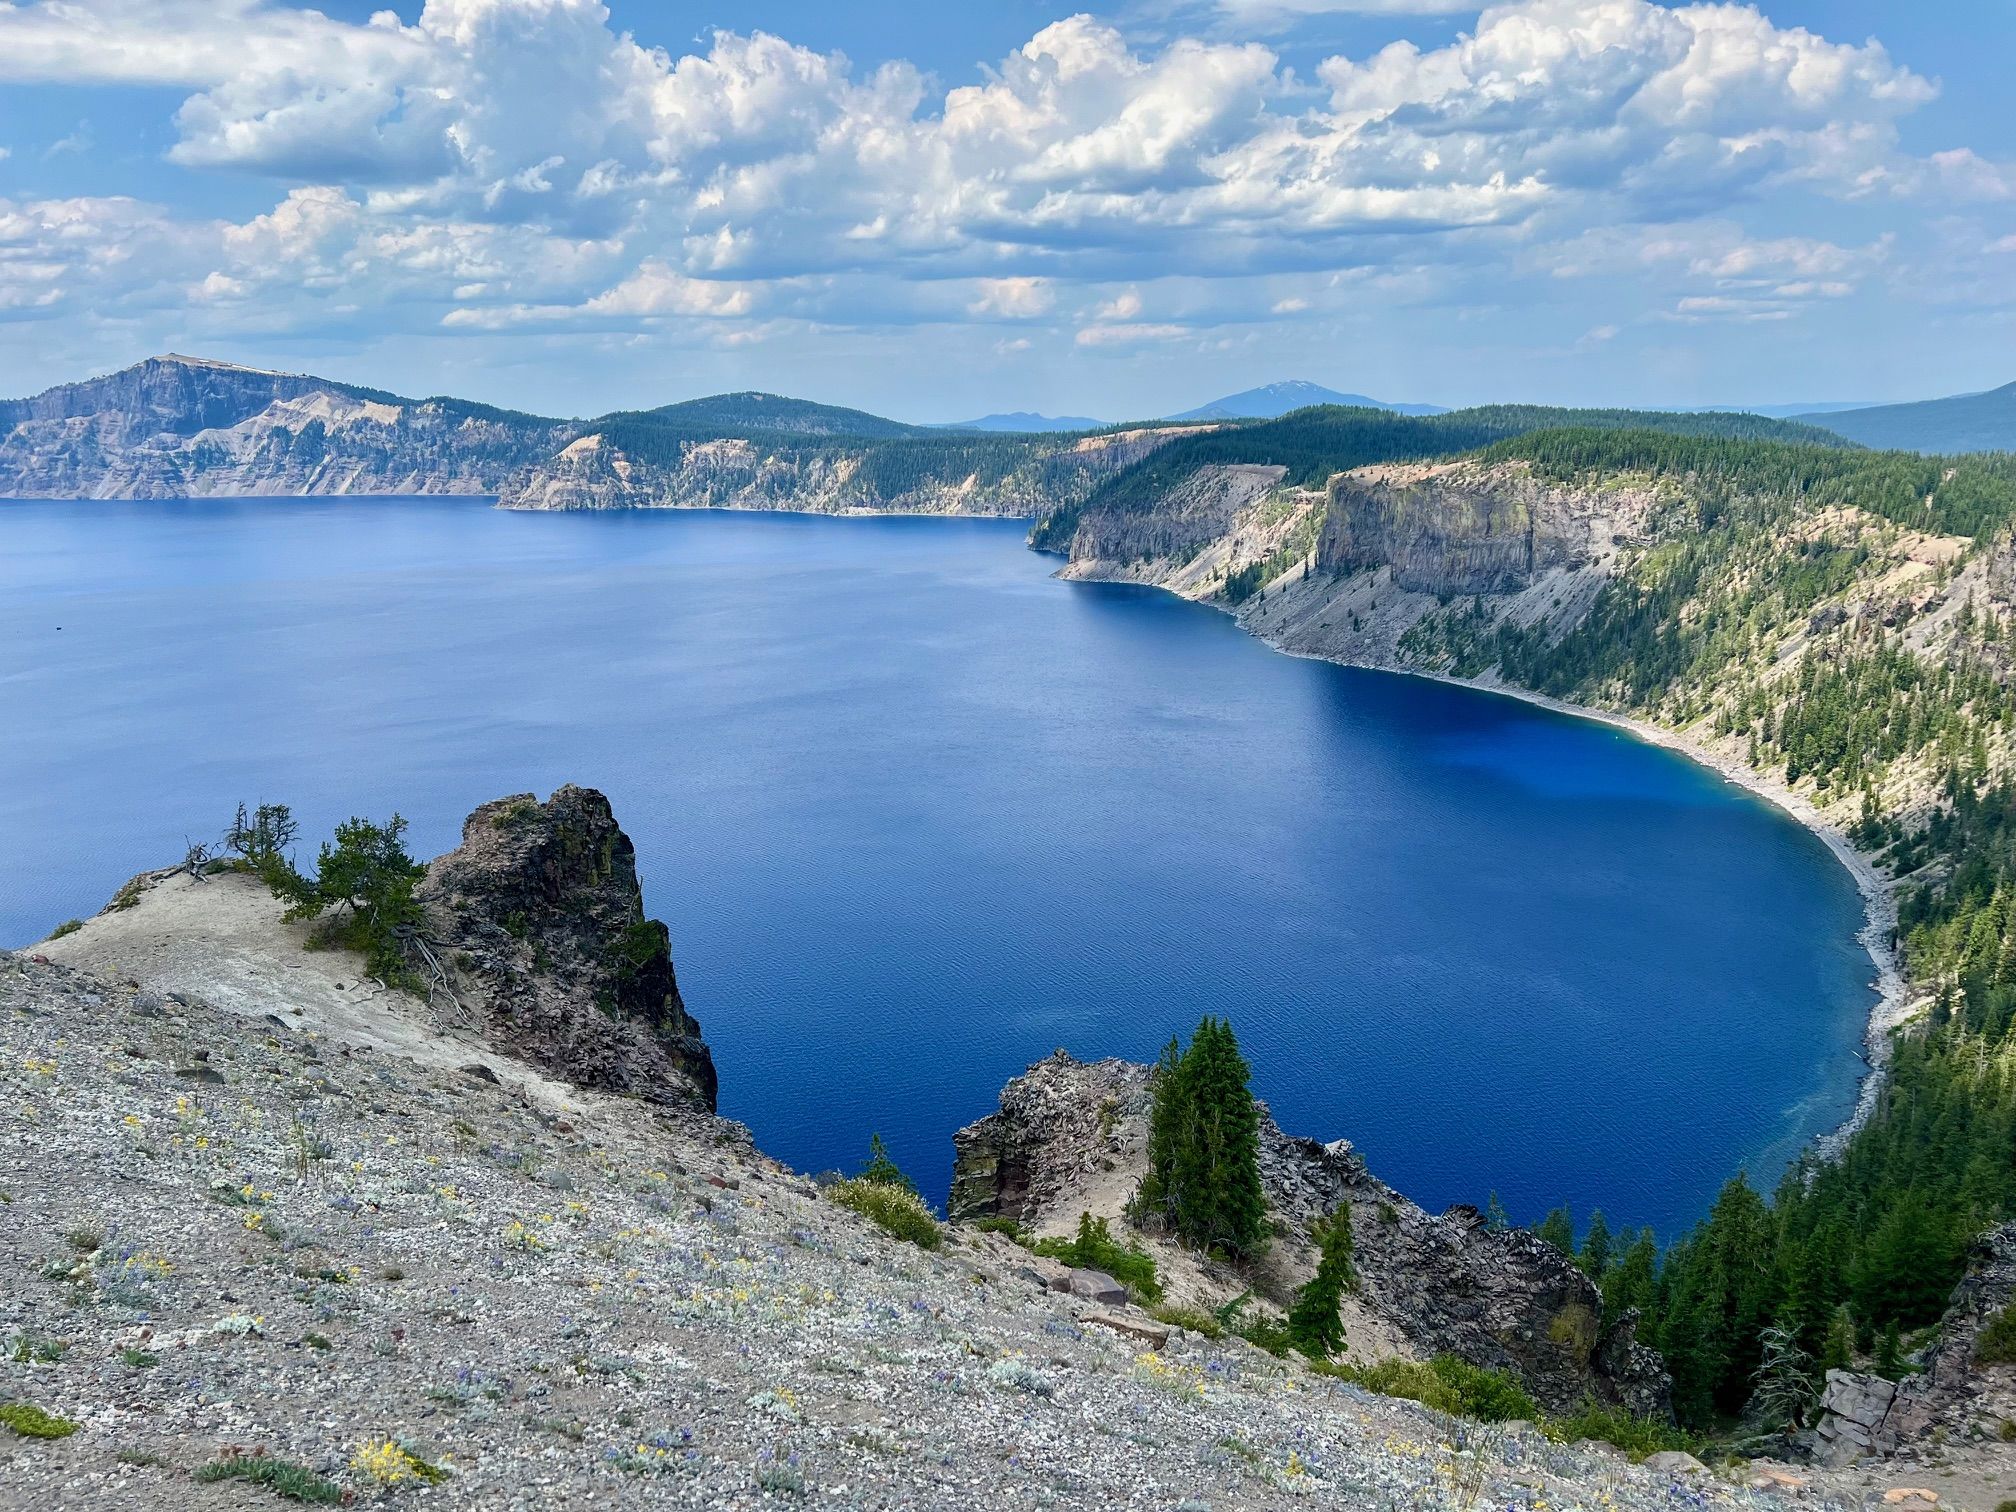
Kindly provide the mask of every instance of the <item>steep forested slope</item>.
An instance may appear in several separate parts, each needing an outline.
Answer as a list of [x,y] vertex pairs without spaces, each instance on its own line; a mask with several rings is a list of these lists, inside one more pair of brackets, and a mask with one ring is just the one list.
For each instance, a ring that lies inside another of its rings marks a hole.
[[[1659,1266],[1652,1242],[1612,1243],[1605,1223],[1583,1248],[1613,1308],[1640,1307],[1673,1368],[1681,1413],[1698,1424],[1742,1408],[1775,1327],[1813,1370],[1883,1353],[1886,1330],[1903,1339],[1937,1319],[1973,1235],[2016,1212],[2016,516],[2016,458],[1861,451],[1751,417],[1462,412],[1425,422],[1312,410],[1283,422],[1178,441],[1037,528],[1038,542],[1072,549],[1071,574],[1152,581],[1235,608],[1251,629],[1293,650],[1509,684],[1653,721],[1782,783],[1838,823],[1898,879],[1903,960],[1925,1010],[1899,1040],[1885,1091],[1835,1161],[1812,1158],[1765,1197],[1737,1176],[1698,1233],[1680,1237]],[[1562,1215],[1551,1227],[1571,1246],[1575,1229]]]
[[1615,410],[1571,410],[1503,404],[1418,417],[1385,410],[1323,405],[1301,409],[1278,419],[1202,430],[1174,438],[1149,461],[1113,476],[1080,503],[1063,504],[1043,514],[1031,539],[1038,549],[1066,551],[1084,516],[1151,512],[1172,488],[1204,467],[1231,465],[1269,465],[1283,468],[1282,484],[1291,487],[1319,485],[1339,471],[1378,462],[1449,455],[1546,427],[1649,427],[1687,435],[1738,438],[1762,437],[1840,447],[1842,439],[1807,426],[1740,414],[1671,414]]

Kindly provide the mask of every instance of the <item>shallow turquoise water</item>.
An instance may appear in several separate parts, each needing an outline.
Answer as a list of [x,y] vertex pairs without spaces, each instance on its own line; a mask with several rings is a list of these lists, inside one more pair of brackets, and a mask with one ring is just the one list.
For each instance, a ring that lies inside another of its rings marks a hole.
[[1851,1104],[1870,993],[1854,885],[1813,836],[1707,771],[1609,728],[1463,689],[1278,656],[1214,612],[1145,589],[1057,583],[1011,523],[675,513],[540,516],[440,500],[0,505],[0,847],[0,942],[24,944],[220,826],[240,798],[289,800],[316,834],[351,812],[405,812],[419,854],[448,848],[475,803],[571,780],[605,788],[638,845],[650,908],[670,922],[682,986],[717,1053],[724,1111],[752,1124],[764,1148],[805,1169],[857,1161],[872,1130],[941,1197],[954,1127],[990,1110],[1002,1081],[1054,1048],[1146,1058],[1205,1013],[1230,1015],[1284,1128],[1359,1142],[1384,1177],[1432,1206],[1498,1192],[1526,1219],[1564,1198],[1672,1232],[1742,1163],[1767,1176]]

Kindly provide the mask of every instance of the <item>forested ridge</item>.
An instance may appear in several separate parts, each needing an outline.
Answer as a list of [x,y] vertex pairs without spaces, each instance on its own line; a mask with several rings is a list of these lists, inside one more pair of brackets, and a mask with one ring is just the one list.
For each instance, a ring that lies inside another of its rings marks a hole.
[[[1668,1358],[1682,1423],[1703,1430],[1733,1423],[1766,1381],[1780,1416],[1809,1413],[1828,1367],[1903,1373],[1941,1315],[1976,1234],[2016,1214],[2016,612],[2016,458],[2004,453],[1940,457],[1864,450],[1811,427],[1737,415],[1669,415],[1499,407],[1421,419],[1327,407],[1179,439],[1038,522],[1032,544],[1063,550],[1091,512],[1148,512],[1201,467],[1246,463],[1285,468],[1277,490],[1312,488],[1353,466],[1469,455],[1495,476],[1508,464],[1586,500],[1629,499],[1642,514],[1585,613],[1508,615],[1502,596],[1444,597],[1397,640],[1403,663],[1460,676],[1486,675],[1586,706],[1617,710],[1710,740],[1808,796],[1897,879],[1900,957],[1925,1012],[1900,1035],[1875,1113],[1830,1162],[1810,1153],[1790,1172],[1737,1173],[1692,1233],[1658,1236],[1590,1214],[1583,1235],[1564,1208],[1539,1228],[1603,1285],[1607,1312],[1641,1311],[1640,1336]],[[1234,606],[1308,564],[1322,508],[1283,543],[1265,535],[1266,503],[1240,517],[1260,555],[1229,565],[1212,592]]]
[[1147,509],[1197,469],[1217,465],[1254,464],[1284,466],[1283,486],[1320,486],[1336,472],[1376,463],[1422,459],[1467,451],[1540,429],[1577,426],[1600,430],[1651,428],[1707,438],[1777,438],[1811,444],[1806,449],[1847,446],[1840,438],[1812,427],[1745,414],[1713,413],[1695,414],[1496,405],[1415,418],[1376,409],[1317,405],[1271,420],[1227,425],[1179,438],[1098,486],[1082,503],[1063,503],[1039,518],[1030,540],[1037,549],[1066,551],[1083,513],[1094,509],[1119,511]]
[[848,491],[867,507],[891,504],[926,490],[971,486],[986,491],[1013,485],[1037,498],[1068,498],[1082,495],[1093,477],[1111,468],[1098,453],[1077,450],[1078,437],[941,431],[890,425],[893,429],[780,429],[749,423],[703,401],[698,409],[680,405],[669,410],[607,416],[588,427],[632,462],[651,468],[673,469],[685,465],[696,445],[742,440],[760,452],[765,463],[778,465],[781,488],[791,487],[793,472],[823,464],[851,468]]
[[[2009,772],[2016,738],[2016,603],[2012,603],[2010,528],[2016,517],[2016,457],[1932,458],[1726,438],[1572,428],[1495,442],[1485,459],[1526,461],[1542,476],[1596,488],[1649,480],[1663,491],[1652,529],[1582,621],[1563,636],[1495,621],[1479,602],[1453,604],[1419,624],[1404,644],[1426,663],[1467,675],[1496,667],[1508,681],[1584,704],[1615,708],[1740,742],[1754,768],[1779,774],[1851,818],[1851,837],[1899,877],[1900,943],[1908,978],[1931,1002],[1924,1019],[1901,1035],[1876,1113],[1832,1163],[1810,1154],[1765,1196],[1745,1173],[1732,1177],[1708,1217],[1649,1267],[1650,1244],[1615,1254],[1599,1214],[1594,1265],[1613,1304],[1643,1309],[1642,1335],[1668,1358],[1682,1421],[1704,1428],[1741,1413],[1762,1378],[1802,1376],[1812,1388],[1830,1366],[1904,1373],[1911,1348],[1939,1318],[1975,1234],[2016,1214],[2016,794]],[[1565,1212],[1549,1219],[1557,1242],[1576,1248]]]

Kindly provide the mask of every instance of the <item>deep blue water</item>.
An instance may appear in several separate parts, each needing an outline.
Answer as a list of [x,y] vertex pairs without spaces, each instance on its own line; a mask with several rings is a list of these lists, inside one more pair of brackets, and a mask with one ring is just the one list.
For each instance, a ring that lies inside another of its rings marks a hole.
[[1696,1217],[1739,1164],[1773,1176],[1801,1141],[1846,1111],[1870,992],[1853,883],[1803,829],[1699,767],[1610,729],[1488,695],[1272,654],[1219,614],[1148,590],[1054,582],[1013,523],[676,513],[519,514],[448,501],[251,501],[159,504],[0,504],[0,941],[18,945],[100,905],[126,876],[219,829],[239,799],[291,801],[313,835],[351,812],[407,814],[417,854],[447,849],[477,802],[572,781],[603,787],[638,845],[649,907],[670,923],[681,984],[718,1057],[724,1111],[751,1123],[765,1149],[805,1169],[856,1162],[873,1130],[941,1197],[954,1127],[990,1110],[1002,1082],[1054,1048],[1146,1058],[1205,1013],[1229,1015],[1285,1128],[1357,1141],[1385,1177],[1432,1207],[1497,1191],[1522,1219],[1564,1199],[1669,1232]]

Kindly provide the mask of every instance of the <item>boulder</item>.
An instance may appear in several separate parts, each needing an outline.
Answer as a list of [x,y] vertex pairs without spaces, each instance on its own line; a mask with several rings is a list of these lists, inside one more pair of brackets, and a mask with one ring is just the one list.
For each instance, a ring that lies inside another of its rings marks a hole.
[[1112,1276],[1098,1270],[1075,1268],[1070,1271],[1066,1281],[1066,1288],[1070,1295],[1104,1306],[1126,1306],[1130,1299],[1127,1289]]

